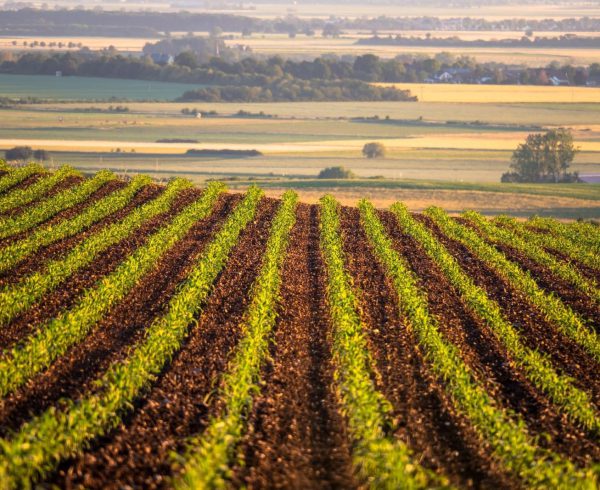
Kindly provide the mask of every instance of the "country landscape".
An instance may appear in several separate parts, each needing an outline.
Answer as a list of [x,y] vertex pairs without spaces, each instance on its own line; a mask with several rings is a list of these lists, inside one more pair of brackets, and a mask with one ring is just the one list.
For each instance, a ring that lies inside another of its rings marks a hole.
[[459,0],[450,5],[409,0],[322,3],[136,2],[0,2],[0,227],[0,489],[360,489],[501,488],[597,489],[600,479],[600,4],[590,1]]

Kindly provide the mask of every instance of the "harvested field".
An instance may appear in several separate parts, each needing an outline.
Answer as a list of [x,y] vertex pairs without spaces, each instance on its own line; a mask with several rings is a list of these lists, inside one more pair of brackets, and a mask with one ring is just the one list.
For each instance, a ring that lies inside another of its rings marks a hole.
[[[378,211],[364,199],[357,207],[344,207],[328,196],[316,204],[301,204],[292,190],[276,200],[255,187],[240,195],[215,182],[200,190],[179,179],[165,188],[143,179],[124,182],[104,173],[106,181],[77,201],[62,192],[92,181],[70,177],[0,219],[0,234],[10,225],[17,231],[0,242],[0,257],[8,257],[0,272],[0,488],[21,488],[39,484],[44,488],[440,488],[596,488],[600,480],[600,353],[598,291],[600,230],[593,225],[555,223],[519,236],[517,225],[467,214],[453,219],[437,207],[412,215],[400,204]],[[22,194],[43,177],[25,176],[12,186],[10,167],[0,177],[0,197]],[[562,236],[537,249],[537,237],[557,237]],[[60,232],[62,224],[73,225],[72,233]],[[491,240],[496,229],[505,242]],[[34,247],[31,236],[45,239]],[[5,250],[21,254],[15,260]]]

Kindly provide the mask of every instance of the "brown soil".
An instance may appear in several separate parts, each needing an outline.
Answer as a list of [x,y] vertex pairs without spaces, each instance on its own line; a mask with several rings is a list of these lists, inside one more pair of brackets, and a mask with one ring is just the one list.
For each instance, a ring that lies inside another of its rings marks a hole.
[[600,408],[600,378],[597,374],[597,363],[583,348],[559,332],[528,300],[524,293],[510,286],[503,277],[485,264],[460,243],[445,236],[429,217],[416,214],[415,218],[427,225],[434,235],[457,260],[463,269],[470,275],[474,282],[488,293],[489,297],[498,303],[508,321],[518,330],[525,345],[547,354],[552,360],[555,369],[573,377],[576,385],[590,394],[596,406]]
[[102,253],[88,266],[83,268],[73,275],[58,288],[44,296],[43,300],[39,301],[12,321],[9,325],[0,329],[0,348],[4,349],[13,345],[31,333],[35,327],[56,316],[62,310],[70,307],[79,295],[86,289],[92,287],[98,280],[114,271],[122,261],[146,241],[147,237],[167,223],[186,206],[198,198],[199,192],[193,188],[183,192],[174,203],[169,212],[155,217],[149,221],[134,233],[117,244],[110,247]]
[[[362,318],[365,323],[372,353],[376,362],[378,375],[375,380],[380,390],[393,405],[396,437],[408,443],[422,464],[449,477],[453,483],[462,487],[483,487],[510,488],[516,483],[501,471],[466,419],[456,413],[449,398],[444,393],[443,385],[432,376],[412,331],[407,326],[399,311],[397,297],[389,281],[371,250],[366,236],[360,224],[358,209],[344,208],[342,214],[342,227],[348,268],[360,293]],[[436,268],[419,252],[414,252],[419,248],[404,237],[393,236],[395,245],[401,253],[409,253],[411,265],[421,272],[428,274]],[[443,284],[443,279],[438,275],[434,278]]]
[[210,398],[216,394],[215,385],[219,376],[226,368],[229,357],[239,338],[239,324],[249,302],[250,287],[257,274],[266,243],[271,221],[277,206],[277,201],[264,199],[256,219],[243,233],[200,316],[198,324],[191,330],[185,345],[145,398],[139,402],[136,410],[114,431],[95,443],[91,449],[82,453],[75,460],[65,462],[51,480],[61,488],[73,488],[78,487],[110,489],[132,488],[163,488],[167,486],[167,479],[172,473],[170,455],[172,451],[182,451],[187,437],[202,431],[208,419]]
[[211,216],[198,222],[189,233],[161,258],[154,269],[142,278],[138,286],[131,292],[99,322],[82,344],[76,346],[54,363],[50,369],[35,378],[16,394],[8,397],[0,407],[0,427],[7,430],[18,427],[22,422],[46,409],[63,397],[77,398],[88,388],[99,372],[104,372],[110,363],[123,358],[127,353],[127,349],[142,338],[146,326],[150,325],[153,319],[163,313],[178,284],[182,282],[193,262],[238,200],[237,196],[222,196]]
[[0,273],[0,287],[18,282],[25,276],[42,269],[47,262],[65,256],[69,251],[88,237],[93,235],[103,228],[120,221],[130,214],[133,210],[154,199],[163,191],[163,187],[156,185],[148,185],[139,191],[130,202],[130,203],[117,212],[113,213],[84,230],[74,235],[58,241],[47,246],[43,247],[27,257],[13,268]]
[[235,486],[245,486],[249,488],[313,489],[320,488],[355,488],[349,444],[344,422],[337,409],[336,399],[332,390],[333,382],[328,314],[326,302],[325,273],[319,246],[318,210],[316,206],[298,205],[296,225],[292,231],[289,248],[282,275],[285,279],[281,286],[280,313],[271,350],[271,359],[263,370],[264,390],[256,399],[249,420],[249,430],[241,447],[246,465],[235,468]]
[[442,272],[413,238],[403,233],[392,213],[381,213],[381,217],[399,252],[405,257],[417,275],[420,288],[427,293],[430,312],[439,320],[438,325],[445,338],[457,346],[465,363],[473,370],[477,379],[500,404],[521,415],[527,422],[529,431],[535,436],[540,436],[540,444],[585,465],[595,458],[600,457],[600,446],[596,437],[573,425],[556,408],[543,392],[537,389],[516,366],[504,347],[489,328],[467,306]]

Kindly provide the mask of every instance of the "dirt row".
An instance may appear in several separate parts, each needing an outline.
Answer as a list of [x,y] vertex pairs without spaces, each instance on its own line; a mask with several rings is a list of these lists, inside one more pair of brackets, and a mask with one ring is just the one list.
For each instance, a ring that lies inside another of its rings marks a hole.
[[145,187],[139,191],[127,205],[117,212],[113,213],[84,230],[72,236],[63,239],[42,248],[27,257],[13,268],[1,273],[0,274],[0,287],[17,282],[25,276],[42,269],[47,262],[64,256],[73,248],[87,238],[97,233],[102,229],[123,219],[135,209],[156,198],[163,192],[164,188],[161,186],[152,184]]
[[596,406],[600,406],[600,379],[597,375],[597,363],[583,348],[559,332],[545,317],[539,310],[530,303],[524,293],[512,287],[502,276],[479,259],[462,244],[447,237],[429,217],[422,215],[415,215],[416,219],[427,225],[434,235],[449,251],[477,285],[484,289],[491,298],[498,303],[507,320],[520,332],[523,341],[528,347],[541,351],[550,357],[554,366],[558,371],[573,377],[576,385],[590,394]]
[[[182,451],[185,438],[201,431],[210,414],[211,397],[215,395],[215,381],[224,370],[240,335],[239,325],[249,301],[250,287],[257,275],[266,244],[271,221],[278,205],[278,201],[263,199],[256,219],[244,231],[223,272],[219,277],[199,319],[181,350],[155,384],[148,395],[138,402],[136,408],[115,431],[95,443],[90,450],[84,452],[72,461],[65,462],[50,481],[64,488],[73,488],[82,485],[88,488],[159,488],[165,486],[167,477],[172,474],[170,455],[171,451]],[[147,295],[140,290],[139,295]]]
[[[51,226],[63,220],[69,219],[80,214],[82,210],[112,193],[125,187],[126,183],[122,181],[114,180],[103,185],[86,199],[80,203],[59,212],[44,222],[37,225],[37,227],[44,226]],[[36,228],[35,226],[31,229],[0,240],[0,246],[13,243],[31,234]],[[76,179],[80,179],[79,177],[75,177]]]
[[[197,189],[184,190],[175,201],[169,211],[150,220],[134,233],[101,253],[90,265],[81,269],[53,291],[46,295],[38,302],[18,316],[7,326],[0,329],[0,348],[5,349],[15,344],[31,333],[36,325],[40,325],[47,319],[55,317],[60,311],[70,307],[78,296],[86,289],[92,287],[98,280],[114,271],[123,260],[145,242],[148,236],[172,220],[174,216],[199,197],[200,193]],[[58,255],[64,253],[61,247],[57,252]],[[63,243],[63,248],[70,244]],[[29,271],[21,271],[25,273]]]
[[320,251],[318,208],[300,204],[297,211],[297,222],[291,233],[289,248],[282,272],[283,278],[279,308],[280,314],[273,337],[269,361],[263,371],[264,390],[255,400],[248,422],[249,429],[245,437],[240,451],[244,455],[245,465],[235,467],[235,485],[250,488],[312,489],[323,488],[354,488],[358,485],[353,479],[349,444],[344,422],[337,409],[331,361],[330,328],[325,285],[325,270]]

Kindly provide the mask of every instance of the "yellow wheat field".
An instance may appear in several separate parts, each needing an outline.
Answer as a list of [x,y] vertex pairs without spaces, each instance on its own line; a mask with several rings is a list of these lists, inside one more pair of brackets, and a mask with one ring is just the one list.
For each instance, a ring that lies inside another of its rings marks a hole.
[[600,87],[574,87],[495,85],[445,84],[387,83],[389,84],[376,84],[380,86],[392,86],[402,90],[410,90],[412,94],[417,96],[421,102],[475,103],[600,103]]

